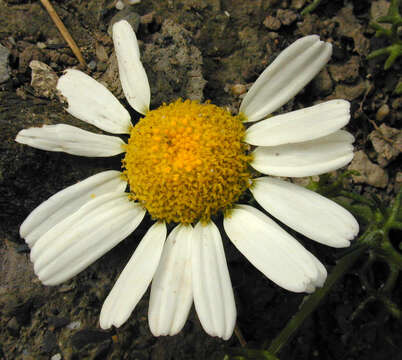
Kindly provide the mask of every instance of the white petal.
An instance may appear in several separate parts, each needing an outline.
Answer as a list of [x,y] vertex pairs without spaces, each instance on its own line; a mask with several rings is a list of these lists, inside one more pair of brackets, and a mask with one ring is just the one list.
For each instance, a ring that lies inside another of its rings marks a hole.
[[110,170],[95,175],[66,188],[52,196],[32,211],[20,227],[20,236],[25,239],[27,244],[32,247],[38,239],[54,226],[76,211],[84,204],[101,195],[112,192],[119,192],[123,193],[128,184],[123,180],[119,171]]
[[137,204],[129,200],[127,194],[119,192],[105,194],[98,197],[84,205],[77,211],[52,228],[37,241],[31,251],[31,259],[34,263],[34,269],[36,274],[45,285],[56,285],[71,278],[91,264],[133,232],[145,215],[145,211]]
[[147,232],[136,249],[133,255],[128,263],[125,267],[105,301],[102,308],[100,316],[100,326],[104,329],[109,329],[112,325],[119,327],[127,320],[142,297],[147,289],[156,271],[162,252],[164,242],[166,238],[167,229],[165,223],[155,223]]
[[219,231],[214,222],[204,225],[199,223],[195,226],[192,237],[192,273],[194,302],[197,313],[204,330],[211,336],[217,336],[226,340],[230,338],[233,332],[236,320],[236,310],[233,292],[221,238]]
[[259,147],[252,153],[253,159],[250,165],[261,173],[270,175],[292,177],[301,177],[318,175],[341,168],[350,162],[353,157],[353,147],[351,144],[353,137],[345,131],[340,130],[328,136],[305,142],[268,147]]
[[167,335],[175,335],[182,329],[188,316],[193,301],[191,274],[191,244],[192,226],[178,225],[169,235],[165,244],[160,262],[152,283],[148,315],[150,329],[154,336]]
[[318,276],[312,284],[314,288],[314,289],[309,292],[313,292],[314,291],[316,287],[322,287],[324,284],[326,280],[327,276],[327,271],[323,264],[314,256],[312,256],[312,258],[315,264],[318,271]]
[[63,76],[58,79],[57,88],[68,102],[68,107],[66,110],[72,115],[105,131],[116,134],[125,133],[129,133],[132,126],[130,116],[126,109],[122,106],[112,93],[101,84],[81,71],[73,69],[68,69]]
[[113,24],[113,39],[118,63],[120,79],[125,96],[130,105],[138,112],[144,114],[149,110],[150,98],[150,89],[147,76],[140,59],[140,54],[136,36],[130,24],[126,20],[122,20]]
[[239,110],[246,115],[248,121],[256,121],[275,111],[297,94],[303,87],[313,79],[328,61],[332,53],[332,48],[331,44],[320,41],[318,35],[310,35],[297,40],[283,51],[279,55],[272,64],[267,67],[250,89],[243,100]]
[[245,141],[251,145],[262,146],[275,146],[290,143],[302,142],[316,139],[330,134],[338,130],[347,124],[350,118],[350,103],[345,100],[332,100],[314,106],[280,115],[269,118],[249,127],[246,132]]
[[124,142],[119,138],[115,136],[110,136],[98,134],[83,130],[73,126],[62,124],[56,125],[45,125],[42,127],[34,127],[21,130],[18,134],[15,140],[20,143],[36,148],[49,151],[61,152],[65,152],[70,154],[91,157],[102,157],[113,156],[124,152]]
[[317,259],[292,237],[282,229],[275,222],[253,207],[246,205],[238,205],[232,211],[229,217],[224,218],[224,228],[229,238],[238,249],[252,264],[266,276],[278,285],[288,290],[296,292],[310,291],[312,287],[321,286],[323,281],[322,266]]
[[257,201],[266,211],[285,224],[309,238],[323,244],[335,247],[346,247],[350,245],[350,241],[356,236],[359,230],[359,225],[353,216],[345,209],[334,202],[314,192],[292,183],[273,178],[263,177],[254,180],[254,186],[250,189]]

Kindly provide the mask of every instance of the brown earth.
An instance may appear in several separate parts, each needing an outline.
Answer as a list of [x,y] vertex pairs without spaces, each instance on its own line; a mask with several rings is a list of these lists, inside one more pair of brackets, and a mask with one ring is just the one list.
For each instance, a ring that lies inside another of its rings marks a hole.
[[[79,64],[38,1],[0,0],[0,44],[10,52],[6,63],[0,63],[9,79],[0,84],[0,359],[222,359],[228,348],[241,346],[235,335],[227,342],[205,335],[193,309],[185,327],[178,336],[154,338],[147,325],[148,292],[127,322],[119,329],[104,331],[98,325],[99,312],[108,292],[150,223],[149,218],[126,240],[86,270],[62,286],[45,288],[35,277],[29,258],[29,250],[18,234],[19,225],[34,208],[57,191],[102,170],[120,168],[120,159],[89,159],[42,151],[18,144],[13,140],[18,131],[27,127],[45,124],[67,123],[100,132],[68,115],[52,89],[52,81],[65,69]],[[137,31],[144,63],[150,80],[153,107],[179,97],[208,100],[236,111],[245,91],[264,69],[286,46],[303,35],[317,34],[334,45],[334,55],[329,65],[300,93],[282,108],[281,112],[308,106],[325,99],[342,98],[352,101],[352,119],[347,128],[355,135],[359,155],[352,165],[363,173],[350,181],[354,191],[364,195],[374,193],[382,200],[392,199],[401,185],[401,171],[398,165],[402,100],[393,91],[401,75],[400,62],[385,73],[382,59],[367,61],[366,57],[369,52],[385,45],[387,41],[375,38],[368,24],[371,16],[378,17],[387,2],[382,0],[373,2],[373,6],[367,1],[323,1],[316,11],[302,18],[300,11],[308,2],[304,0],[255,0],[251,1],[229,0],[143,0],[141,4],[126,8],[118,15],[128,18]],[[352,316],[366,293],[355,272],[351,272],[338,284],[319,308],[304,324],[280,355],[280,359],[397,359],[401,352],[401,324],[394,320],[383,321],[384,315],[374,303],[357,317]],[[238,310],[238,326],[250,348],[258,348],[271,341],[296,311],[303,300],[303,295],[290,293],[277,287],[251,266],[225,238],[226,252]],[[61,18],[78,44],[89,66],[85,71],[106,85],[124,103],[108,28],[117,11],[105,0],[81,1],[52,1]],[[303,244],[321,259],[329,271],[343,252],[300,239]],[[32,71],[29,64],[34,59],[51,66],[49,70],[33,65],[35,80],[31,85]],[[401,279],[393,301],[401,303]],[[379,267],[374,275],[380,284],[384,269]],[[379,170],[373,183],[372,170]]]

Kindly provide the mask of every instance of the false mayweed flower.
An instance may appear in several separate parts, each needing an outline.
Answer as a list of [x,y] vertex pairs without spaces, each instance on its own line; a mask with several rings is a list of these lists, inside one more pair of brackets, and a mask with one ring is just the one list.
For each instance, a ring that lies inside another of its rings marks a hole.
[[[235,302],[220,232],[212,219],[216,214],[224,213],[223,227],[228,237],[253,265],[279,286],[294,292],[312,292],[324,283],[327,274],[323,265],[308,251],[263,212],[249,205],[236,203],[244,192],[249,190],[260,205],[271,215],[298,232],[320,243],[334,247],[347,247],[358,232],[358,224],[350,213],[335,203],[298,185],[269,176],[255,177],[256,170],[263,174],[286,177],[300,177],[318,175],[340,168],[353,159],[353,135],[341,129],[350,119],[349,102],[342,100],[333,100],[303,109],[267,118],[301,90],[322,68],[331,57],[332,47],[314,35],[301,38],[284,50],[260,76],[247,93],[236,116],[213,104],[181,99],[149,111],[150,91],[147,76],[141,62],[136,36],[129,24],[123,20],[113,25],[113,36],[122,87],[129,104],[144,117],[133,127],[127,111],[105,87],[82,72],[70,68],[59,80],[57,88],[68,102],[68,113],[109,133],[130,135],[127,145],[118,137],[96,134],[69,125],[59,124],[21,130],[16,138],[17,142],[50,151],[62,151],[75,155],[101,157],[126,153],[122,162],[123,171],[106,171],[90,177],[57,193],[35,209],[21,225],[20,233],[30,247],[35,272],[44,285],[57,285],[69,279],[87,267],[137,229],[147,210],[155,221],[143,238],[106,299],[100,314],[101,328],[119,327],[127,320],[152,281],[148,316],[151,332],[155,335],[176,335],[184,325],[193,302],[202,326],[208,334],[226,339],[232,335],[236,317]],[[167,237],[167,223],[178,223]],[[259,121],[256,125],[245,127],[245,123]]]

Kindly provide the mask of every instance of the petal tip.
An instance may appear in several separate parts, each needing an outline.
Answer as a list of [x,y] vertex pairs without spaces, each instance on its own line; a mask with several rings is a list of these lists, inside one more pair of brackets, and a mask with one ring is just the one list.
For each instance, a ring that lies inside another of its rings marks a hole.
[[51,279],[43,279],[43,277],[42,276],[38,276],[39,280],[41,281],[43,285],[48,286],[56,286],[61,284],[62,282],[63,281],[58,281],[54,279],[50,278]]
[[353,240],[358,234],[360,230],[360,228],[359,224],[356,219],[353,215],[351,215],[352,219],[352,226],[351,224],[352,230],[351,237],[347,239],[349,240]]
[[15,141],[21,144],[24,144],[23,139],[23,133],[25,129],[24,129],[20,131],[19,131],[15,138]]
[[311,34],[313,35],[308,35],[300,38],[295,41],[296,42],[304,42],[309,44],[310,45],[311,45],[319,41],[320,41],[320,36],[316,34]]
[[[100,328],[104,330],[108,330],[109,329],[114,325],[112,320],[110,318],[110,313],[106,313],[102,308],[99,321]],[[116,327],[118,327],[117,325]]]
[[129,26],[131,30],[132,28],[130,24],[129,24],[127,20],[123,19],[120,20],[115,22],[112,27],[113,32],[119,28],[125,27]]

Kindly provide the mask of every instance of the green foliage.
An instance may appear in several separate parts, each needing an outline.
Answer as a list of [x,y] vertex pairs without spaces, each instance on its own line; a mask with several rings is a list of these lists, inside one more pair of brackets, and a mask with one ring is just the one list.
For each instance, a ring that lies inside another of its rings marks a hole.
[[[375,37],[385,37],[389,39],[391,43],[391,45],[376,50],[370,53],[367,57],[369,60],[379,56],[388,56],[384,64],[384,70],[388,70],[402,54],[402,40],[398,34],[398,29],[402,24],[402,17],[400,13],[400,0],[391,0],[391,3],[387,15],[380,17],[374,21],[369,22],[371,27],[376,30]],[[402,94],[402,82],[399,82],[394,91],[398,94]],[[390,24],[392,28],[386,28],[379,24]]]
[[269,351],[257,349],[239,348],[232,348],[234,349],[229,349],[229,354],[225,356],[223,360],[280,360],[276,356],[270,353]]
[[400,82],[398,83],[395,89],[395,93],[398,95],[402,94],[402,81],[398,81]]
[[321,1],[322,0],[313,0],[313,2],[309,5],[304,8],[301,13],[302,16],[304,16],[314,11],[319,5]]

